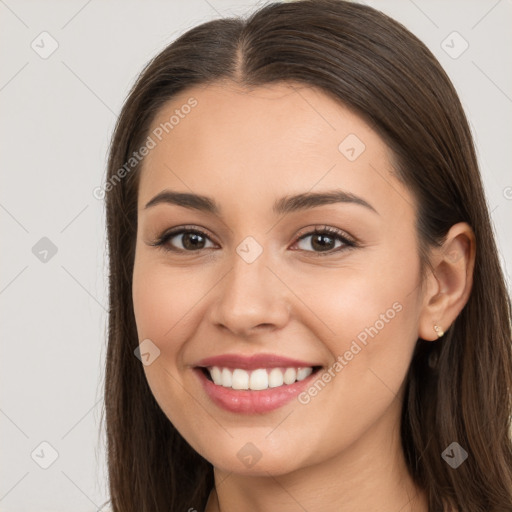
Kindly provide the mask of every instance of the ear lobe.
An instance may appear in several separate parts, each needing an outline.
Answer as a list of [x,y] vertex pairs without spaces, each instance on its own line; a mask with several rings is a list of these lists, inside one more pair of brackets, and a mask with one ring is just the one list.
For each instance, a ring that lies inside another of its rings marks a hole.
[[433,325],[437,325],[445,333],[455,320],[469,299],[473,281],[473,276],[476,248],[476,240],[472,228],[465,222],[455,224],[451,227],[442,246],[433,250],[431,256],[432,269],[427,275],[422,309],[419,321],[418,336],[423,339],[433,341],[438,340],[438,334]]

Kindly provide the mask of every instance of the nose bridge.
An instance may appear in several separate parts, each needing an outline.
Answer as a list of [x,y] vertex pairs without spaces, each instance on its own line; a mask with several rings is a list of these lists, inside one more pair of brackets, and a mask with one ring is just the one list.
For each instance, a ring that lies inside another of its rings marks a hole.
[[236,247],[233,255],[231,268],[219,284],[218,295],[212,307],[211,320],[218,325],[223,325],[233,332],[240,333],[249,331],[253,328],[262,325],[280,327],[286,321],[288,313],[287,299],[284,292],[285,288],[279,285],[279,281],[267,267],[270,263],[270,253],[252,237],[247,237]]

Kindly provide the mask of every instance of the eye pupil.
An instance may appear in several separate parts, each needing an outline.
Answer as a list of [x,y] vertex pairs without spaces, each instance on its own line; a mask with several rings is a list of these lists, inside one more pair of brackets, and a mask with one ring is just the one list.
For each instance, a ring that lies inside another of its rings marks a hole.
[[[334,241],[333,238],[327,235],[323,234],[317,234],[312,237],[312,246],[316,248],[320,248],[322,250],[329,250],[333,248],[332,246]],[[321,241],[325,241],[325,239],[331,241],[326,244],[326,243]],[[315,245],[318,244],[318,246]]]
[[182,235],[182,240],[183,246],[187,249],[199,249],[203,248],[204,244],[204,238],[202,235],[195,233],[187,233]]

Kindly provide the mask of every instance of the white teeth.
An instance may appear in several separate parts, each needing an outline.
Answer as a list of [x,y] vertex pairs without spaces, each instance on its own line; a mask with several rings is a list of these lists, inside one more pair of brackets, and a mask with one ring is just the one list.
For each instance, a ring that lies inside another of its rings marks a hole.
[[268,376],[266,369],[258,369],[254,371],[250,374],[249,388],[252,390],[263,390],[268,388],[269,381]]
[[232,389],[245,390],[249,389],[249,373],[242,369],[234,369],[232,377]]
[[212,367],[210,371],[211,376],[213,381],[216,385],[222,385],[222,381],[223,381],[222,377],[222,373],[219,367]]
[[252,390],[257,391],[292,384],[297,381],[301,381],[311,375],[313,371],[312,367],[296,368],[276,368],[268,369],[262,368],[251,371],[247,371],[243,369],[229,369],[215,366],[208,368],[214,384],[238,390]]
[[278,387],[283,385],[284,380],[283,379],[283,372],[278,368],[274,368],[270,371],[268,383],[270,388]]
[[297,373],[295,368],[287,368],[285,372],[284,373],[283,379],[285,384],[291,384],[295,382]]
[[312,372],[312,368],[311,367],[308,367],[304,368],[299,368],[297,371],[297,378],[296,376],[297,381],[299,381],[303,380],[309,376]]
[[222,383],[221,383],[223,387],[231,387],[232,385],[232,374],[230,370],[226,368],[223,368],[222,371],[221,375],[222,379]]

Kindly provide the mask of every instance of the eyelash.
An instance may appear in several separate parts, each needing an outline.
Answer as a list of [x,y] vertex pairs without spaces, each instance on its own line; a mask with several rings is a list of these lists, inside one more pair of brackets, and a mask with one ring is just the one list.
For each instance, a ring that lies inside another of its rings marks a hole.
[[[301,235],[297,238],[293,245],[306,238],[318,234],[326,234],[333,238],[336,238],[342,242],[344,246],[326,251],[304,251],[318,256],[327,256],[358,247],[358,245],[355,241],[350,239],[340,230],[328,226],[324,226],[319,229],[315,226],[314,230]],[[182,253],[190,253],[199,252],[206,249],[199,249],[195,251],[173,248],[166,243],[177,235],[188,233],[196,234],[208,239],[211,241],[209,236],[201,229],[185,227],[178,228],[163,234],[154,242],[150,244],[167,252]]]

